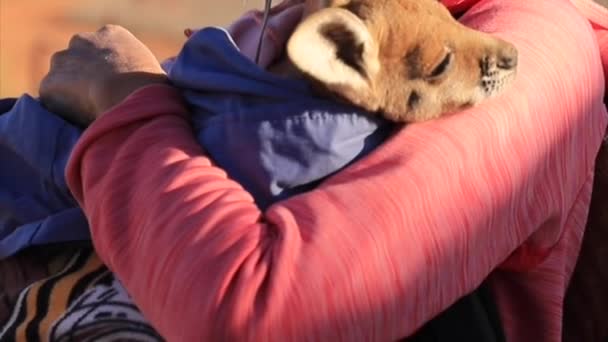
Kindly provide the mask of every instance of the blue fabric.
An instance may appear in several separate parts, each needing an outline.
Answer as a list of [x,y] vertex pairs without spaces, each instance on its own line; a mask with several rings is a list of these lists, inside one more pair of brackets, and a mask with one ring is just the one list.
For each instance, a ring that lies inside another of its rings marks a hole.
[[[279,200],[312,188],[320,181],[366,154],[386,139],[394,127],[391,123],[370,115],[350,105],[342,104],[316,96],[306,82],[282,78],[262,70],[239,52],[227,32],[219,28],[205,28],[192,36],[175,59],[165,62],[164,66],[172,82],[182,90],[193,111],[193,123],[197,138],[213,159],[248,190],[262,209]],[[69,155],[82,131],[43,108],[35,98],[25,95],[0,116],[0,253],[0,259],[11,255],[28,246],[67,241],[80,241],[90,239],[85,217],[69,193],[64,176],[65,169]]]
[[251,192],[260,207],[264,208],[275,201],[298,193],[368,152],[385,139],[393,125],[377,117],[367,115],[358,108],[316,96],[306,81],[287,79],[268,73],[243,56],[225,31],[217,28],[208,28],[200,31],[190,38],[175,61],[165,64],[169,77],[174,84],[185,90],[183,94],[194,109],[194,127],[198,139],[216,162]]
[[77,241],[89,238],[87,222],[85,217],[70,194],[65,181],[64,174],[65,166],[71,150],[80,135],[80,131],[46,110],[32,97],[24,95],[9,108],[4,101],[4,110],[0,119],[0,258],[7,257],[28,246],[68,241]]

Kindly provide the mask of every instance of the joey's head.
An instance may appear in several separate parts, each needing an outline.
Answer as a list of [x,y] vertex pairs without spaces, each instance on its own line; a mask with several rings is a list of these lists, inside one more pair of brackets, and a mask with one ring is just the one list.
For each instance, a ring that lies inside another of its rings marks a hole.
[[501,39],[466,27],[454,19],[446,8],[438,0],[307,0],[307,15],[296,29],[288,41],[287,54],[292,63],[312,81],[325,90],[369,111],[380,113],[390,120],[404,122],[416,122],[435,118],[446,112],[451,112],[474,105],[503,91],[515,77],[518,59],[517,50],[513,45]]

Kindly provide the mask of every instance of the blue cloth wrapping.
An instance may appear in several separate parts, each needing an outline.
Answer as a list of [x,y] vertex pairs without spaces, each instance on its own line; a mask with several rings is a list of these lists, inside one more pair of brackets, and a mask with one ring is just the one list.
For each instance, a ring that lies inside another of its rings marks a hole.
[[[180,88],[191,108],[196,137],[213,159],[250,192],[262,210],[277,201],[313,188],[323,179],[368,153],[386,139],[394,128],[393,124],[347,104],[343,104],[317,96],[305,81],[282,78],[262,70],[239,52],[228,33],[224,29],[211,27],[200,30],[189,39],[177,57],[162,64],[173,84]],[[34,98],[24,95],[15,101],[8,99],[0,102],[0,169],[0,260],[28,247],[52,243],[89,240],[90,236],[85,216],[69,193],[64,174],[69,155],[81,134],[81,130],[48,111]]]

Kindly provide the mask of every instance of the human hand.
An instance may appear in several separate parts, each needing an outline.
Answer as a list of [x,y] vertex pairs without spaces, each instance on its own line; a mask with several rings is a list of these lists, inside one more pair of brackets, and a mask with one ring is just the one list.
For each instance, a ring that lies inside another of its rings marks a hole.
[[57,52],[52,56],[50,70],[41,83],[39,92],[42,103],[51,111],[77,124],[87,125],[139,88],[154,83],[163,83],[168,80],[158,61],[149,49],[125,28],[113,25],[106,25],[96,32],[82,33],[73,36],[67,49]]

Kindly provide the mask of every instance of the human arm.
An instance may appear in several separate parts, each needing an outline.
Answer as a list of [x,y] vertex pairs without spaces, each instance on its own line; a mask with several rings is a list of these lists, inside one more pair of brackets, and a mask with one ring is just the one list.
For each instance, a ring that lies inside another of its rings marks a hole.
[[[100,255],[119,276],[138,304],[165,337],[185,340],[217,337],[285,339],[292,337],[341,337],[346,340],[403,337],[475,286],[517,249],[508,266],[513,271],[526,271],[541,262],[560,238],[568,212],[589,174],[604,122],[596,98],[602,78],[595,74],[592,46],[582,30],[562,15],[570,34],[589,49],[566,49],[558,43],[563,58],[590,63],[559,72],[573,83],[556,82],[554,69],[542,68],[541,72],[530,73],[538,67],[524,57],[539,53],[529,47],[523,55],[521,93],[539,96],[499,101],[458,117],[406,128],[375,153],[321,185],[317,190],[291,199],[260,213],[246,194],[207,159],[194,140],[174,94],[138,93],[92,126],[72,158],[69,183],[88,214]],[[525,72],[550,79],[532,82]],[[560,102],[538,91],[562,95]]]
[[[173,103],[166,109],[156,99],[176,97],[158,89],[145,89],[93,126],[75,153],[70,176],[74,192],[89,215],[97,248],[101,256],[119,276],[143,311],[165,337],[176,340],[259,339],[286,339],[307,337],[380,340],[406,335],[456,298],[473,288],[548,218],[558,218],[567,211],[556,204],[564,198],[549,201],[537,210],[535,221],[529,221],[520,199],[495,198],[484,204],[483,198],[466,197],[470,206],[460,213],[459,194],[453,192],[464,187],[447,186],[440,178],[446,174],[445,166],[434,165],[444,171],[408,170],[408,145],[402,146],[407,135],[401,133],[373,156],[322,185],[320,189],[277,205],[264,214],[259,212],[248,195],[210,162],[193,139],[186,119],[175,114],[186,114]],[[554,190],[544,189],[543,172],[531,176],[524,188],[538,195],[530,205],[537,205],[556,194]],[[495,180],[505,194],[522,179],[509,172]],[[485,193],[494,183],[483,185],[470,183],[472,194]],[[419,194],[435,192],[440,182],[447,193],[431,195],[433,202]],[[450,181],[465,181],[467,175],[458,175]],[[420,186],[424,179],[432,180],[435,185]],[[416,164],[421,160],[416,156],[411,162]]]

